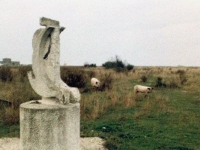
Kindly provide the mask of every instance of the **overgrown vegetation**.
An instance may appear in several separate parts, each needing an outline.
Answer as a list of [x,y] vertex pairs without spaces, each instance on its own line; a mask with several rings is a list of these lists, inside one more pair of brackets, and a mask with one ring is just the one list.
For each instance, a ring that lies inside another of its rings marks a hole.
[[[81,68],[73,67],[71,68],[62,68],[61,75],[64,81],[72,80],[77,82],[80,90],[85,89],[90,89],[90,77],[97,77],[106,88],[103,90],[97,91],[89,90],[81,94],[81,137],[88,137],[97,136],[106,139],[105,145],[109,150],[146,149],[169,150],[193,150],[200,149],[199,133],[200,129],[200,113],[199,109],[200,105],[200,68],[192,68],[142,67],[133,68],[135,70],[126,74],[122,72],[116,73],[112,70],[97,67],[93,68]],[[26,68],[9,68],[13,75],[13,80],[0,81],[0,98],[10,100],[13,106],[2,108],[0,115],[0,137],[5,136],[19,136],[19,105],[23,102],[33,99],[41,99],[32,89],[27,79],[26,72],[30,69]],[[133,88],[135,84],[139,84],[151,86],[155,86],[155,90],[146,97],[142,94],[134,95]],[[145,75],[147,79],[144,83],[140,78]],[[26,71],[19,71],[21,70],[28,70]],[[67,74],[72,74],[71,76]]]
[[61,67],[61,76],[62,80],[70,86],[73,87],[83,88],[85,87],[87,83],[88,77],[86,73],[83,69],[77,68]]
[[[7,67],[1,67],[0,70],[0,77],[2,77],[4,78],[1,78],[0,87],[0,99],[7,100],[8,100],[11,102],[11,106],[9,107],[3,107],[2,105],[0,112],[0,126],[1,124],[6,125],[14,125],[19,124],[19,107],[21,103],[31,100],[36,99],[40,98],[39,97],[33,90],[30,85],[27,76],[27,72],[32,68],[28,67],[11,68]],[[5,74],[9,76],[5,77],[4,76]]]
[[144,75],[142,75],[141,78],[141,82],[147,82],[148,78]]
[[0,78],[2,82],[12,81],[13,79],[13,73],[10,68],[6,67],[2,67],[0,70]]
[[157,79],[155,87],[166,87],[166,84],[162,82],[162,77],[157,77]]

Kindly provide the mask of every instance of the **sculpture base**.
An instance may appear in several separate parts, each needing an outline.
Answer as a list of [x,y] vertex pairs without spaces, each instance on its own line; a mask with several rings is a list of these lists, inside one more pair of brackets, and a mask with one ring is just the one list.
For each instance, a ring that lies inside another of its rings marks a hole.
[[35,103],[27,102],[20,105],[20,150],[80,150],[80,105],[79,103],[64,105],[56,104],[58,105],[50,105],[39,103]]

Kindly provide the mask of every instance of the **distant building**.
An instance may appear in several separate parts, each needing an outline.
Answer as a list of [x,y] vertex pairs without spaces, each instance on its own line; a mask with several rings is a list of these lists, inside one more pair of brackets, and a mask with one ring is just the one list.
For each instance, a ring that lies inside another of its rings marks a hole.
[[20,66],[20,62],[18,61],[11,61],[11,59],[9,58],[3,58],[3,61],[0,61],[0,66]]

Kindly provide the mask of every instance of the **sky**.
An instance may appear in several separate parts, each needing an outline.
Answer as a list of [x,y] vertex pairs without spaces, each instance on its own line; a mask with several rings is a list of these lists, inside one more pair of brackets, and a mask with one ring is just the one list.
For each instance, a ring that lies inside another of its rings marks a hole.
[[200,0],[55,0],[42,0],[38,1],[16,0],[0,0],[0,61],[4,58],[10,58],[14,61],[20,61],[21,64],[31,64],[33,51],[32,44],[33,35],[37,29],[42,28],[39,23],[40,17],[46,17],[60,22],[60,26],[67,28],[60,34],[60,64],[70,66],[79,66],[86,63],[93,64],[100,66],[107,61],[114,60],[116,55],[124,62],[137,66],[200,66]]

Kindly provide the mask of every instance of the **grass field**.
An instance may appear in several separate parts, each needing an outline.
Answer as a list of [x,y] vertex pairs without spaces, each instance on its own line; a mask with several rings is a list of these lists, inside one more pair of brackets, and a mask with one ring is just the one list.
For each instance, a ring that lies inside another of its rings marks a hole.
[[[196,150],[200,149],[200,87],[200,68],[184,67],[135,67],[133,71],[117,73],[112,70],[106,70],[102,68],[84,68],[84,72],[93,72],[93,75],[102,81],[109,75],[112,80],[112,88],[101,91],[96,91],[90,90],[87,92],[81,94],[81,137],[88,137],[97,136],[106,139],[106,147],[110,150],[180,150]],[[10,108],[5,108],[1,110],[0,123],[0,137],[10,137],[19,136],[19,121],[18,108],[20,103],[33,99],[39,99],[40,97],[32,90],[26,77],[21,75],[9,82],[0,82],[0,98],[4,99],[8,99],[12,101],[14,105]],[[156,89],[146,97],[142,94],[136,95],[133,92],[133,86],[139,84],[152,86]],[[166,86],[154,87],[158,82],[158,77],[162,78],[162,84]],[[89,88],[89,78],[88,76],[86,87]],[[147,80],[144,81],[144,76]]]

